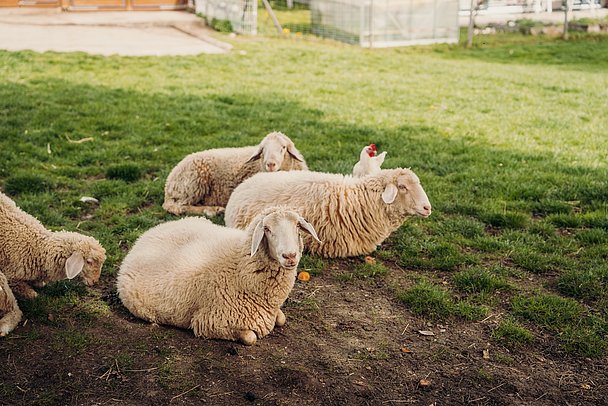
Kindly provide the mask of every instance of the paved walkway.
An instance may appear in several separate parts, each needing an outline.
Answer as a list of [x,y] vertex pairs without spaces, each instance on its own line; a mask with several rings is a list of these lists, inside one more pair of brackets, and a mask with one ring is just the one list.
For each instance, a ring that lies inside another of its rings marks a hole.
[[227,52],[232,46],[212,38],[200,18],[191,13],[182,11],[78,12],[63,12],[57,9],[0,8],[0,49],[15,51],[21,50],[69,52],[80,51],[94,54],[109,55],[145,56],[214,54]]

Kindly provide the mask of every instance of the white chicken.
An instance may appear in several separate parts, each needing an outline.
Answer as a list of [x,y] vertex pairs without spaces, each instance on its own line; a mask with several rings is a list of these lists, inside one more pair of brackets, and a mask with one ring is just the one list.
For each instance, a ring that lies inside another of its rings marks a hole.
[[376,156],[376,148],[375,144],[370,144],[362,149],[360,156],[360,160],[354,165],[353,170],[353,176],[357,177],[361,177],[372,174],[380,172],[384,160],[387,153],[386,151]]

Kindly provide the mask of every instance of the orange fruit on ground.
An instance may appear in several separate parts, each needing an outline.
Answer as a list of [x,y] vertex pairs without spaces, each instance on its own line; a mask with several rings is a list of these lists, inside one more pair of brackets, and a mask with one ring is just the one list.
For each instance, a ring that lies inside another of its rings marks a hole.
[[298,279],[299,280],[305,282],[309,281],[311,277],[309,273],[305,271],[303,271],[299,273],[297,277]]

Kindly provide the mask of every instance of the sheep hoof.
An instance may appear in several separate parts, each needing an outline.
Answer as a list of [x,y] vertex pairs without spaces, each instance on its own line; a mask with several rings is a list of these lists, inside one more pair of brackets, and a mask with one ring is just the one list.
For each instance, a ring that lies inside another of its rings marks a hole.
[[286,317],[282,311],[280,308],[276,317],[275,325],[280,327],[286,324]]
[[206,217],[210,217],[217,216],[225,212],[225,208],[221,207],[211,206],[207,206],[209,207],[203,207],[202,212]]
[[250,346],[255,344],[257,340],[257,337],[255,333],[251,330],[244,330],[240,332],[239,337],[240,341],[245,345],[246,345]]
[[30,287],[27,283],[23,282],[19,282],[12,286],[13,293],[16,295],[26,300],[28,300],[35,299],[38,295],[36,291]]
[[16,326],[11,327],[7,322],[5,325],[0,325],[0,337],[4,337],[8,335],[14,328]]

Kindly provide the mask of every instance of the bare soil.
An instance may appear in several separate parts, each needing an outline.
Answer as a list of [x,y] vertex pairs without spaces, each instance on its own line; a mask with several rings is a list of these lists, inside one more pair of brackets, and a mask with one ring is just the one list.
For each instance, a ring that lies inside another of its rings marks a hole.
[[[393,266],[389,276],[345,282],[338,277],[341,270],[352,268],[356,260],[329,261],[331,267],[308,282],[298,282],[284,307],[288,322],[250,348],[233,342],[195,338],[191,331],[149,324],[132,317],[116,297],[113,277],[106,277],[81,300],[91,303],[106,302],[111,310],[93,319],[83,318],[77,305],[61,314],[51,315],[52,323],[28,321],[0,342],[0,405],[144,405],[177,404],[244,405],[534,405],[608,405],[608,373],[605,359],[582,359],[563,354],[556,342],[537,333],[536,344],[510,351],[491,342],[490,332],[502,314],[498,312],[479,322],[452,320],[436,324],[414,316],[396,298],[394,289],[408,283],[407,271]],[[423,335],[418,331],[430,331],[435,335]],[[489,350],[489,359],[483,357],[483,350]]]

